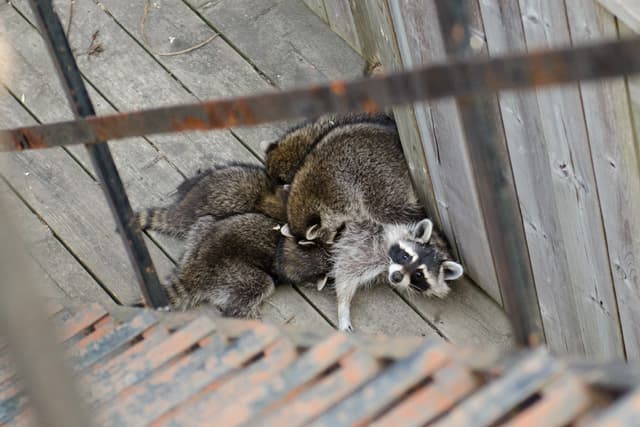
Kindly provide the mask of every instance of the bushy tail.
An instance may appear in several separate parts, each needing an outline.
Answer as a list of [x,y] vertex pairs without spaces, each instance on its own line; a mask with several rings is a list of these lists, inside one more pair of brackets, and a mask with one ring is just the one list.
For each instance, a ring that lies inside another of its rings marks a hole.
[[182,221],[179,221],[172,217],[172,208],[149,208],[136,213],[136,219],[142,230],[148,229],[160,232],[178,238],[184,238],[188,228]]

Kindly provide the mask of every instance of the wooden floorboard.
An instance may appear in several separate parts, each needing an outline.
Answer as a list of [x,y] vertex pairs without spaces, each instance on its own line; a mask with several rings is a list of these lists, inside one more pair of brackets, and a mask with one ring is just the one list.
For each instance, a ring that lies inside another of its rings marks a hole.
[[[75,0],[70,40],[99,114],[226,96],[252,93],[337,78],[354,78],[362,73],[362,59],[303,4],[297,1],[152,1],[146,28],[149,44],[143,42],[139,31],[145,2]],[[125,301],[137,295],[127,259],[83,147],[75,147],[68,151],[50,150],[19,158],[19,171],[6,173],[7,180],[100,281]],[[134,208],[167,204],[182,178],[214,163],[236,160],[258,162],[260,140],[275,138],[286,123],[221,132],[181,134],[134,139],[111,147]],[[508,341],[504,318],[498,307],[472,285],[462,282],[449,303],[426,300],[407,302],[385,286],[362,292],[354,301],[354,327],[362,332],[414,335],[435,335],[434,325],[442,335],[455,342],[475,341],[505,346]],[[70,118],[65,98],[38,33],[17,11],[32,20],[26,0],[17,0],[0,7],[0,17],[9,22],[8,33],[18,52],[18,78],[8,87],[41,122]],[[281,286],[263,309],[265,320],[325,329],[335,322],[335,298],[332,293]],[[179,257],[183,247],[175,242],[152,233],[155,243],[150,244],[157,267],[164,277]],[[178,56],[160,56],[149,51],[169,52],[184,49],[206,39],[216,28],[222,35],[200,49]],[[95,31],[104,51],[89,56],[86,52]],[[63,22],[68,18],[68,1],[54,1]],[[38,179],[34,185],[19,178],[26,172]]]

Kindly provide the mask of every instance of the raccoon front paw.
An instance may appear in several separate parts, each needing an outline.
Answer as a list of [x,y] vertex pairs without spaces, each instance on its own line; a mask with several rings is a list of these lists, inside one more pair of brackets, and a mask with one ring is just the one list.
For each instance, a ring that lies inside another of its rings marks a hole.
[[354,331],[350,321],[342,321],[341,319],[339,326],[339,330],[342,332],[349,333],[353,333]]

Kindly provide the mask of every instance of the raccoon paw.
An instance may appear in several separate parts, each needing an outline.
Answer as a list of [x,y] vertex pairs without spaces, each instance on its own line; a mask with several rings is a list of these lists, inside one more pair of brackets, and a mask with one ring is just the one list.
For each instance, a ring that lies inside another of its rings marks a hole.
[[353,326],[352,326],[350,321],[349,320],[343,321],[341,319],[338,330],[339,329],[342,332],[349,333],[353,333],[354,331]]

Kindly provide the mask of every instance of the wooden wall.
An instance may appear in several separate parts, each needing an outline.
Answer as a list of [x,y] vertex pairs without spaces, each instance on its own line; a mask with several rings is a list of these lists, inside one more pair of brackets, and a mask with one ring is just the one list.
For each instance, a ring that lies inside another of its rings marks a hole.
[[[637,131],[640,127],[640,77],[610,79],[602,82],[566,85],[560,88],[499,93],[500,126],[509,151],[547,343],[554,352],[603,359],[621,358],[640,359],[640,175]],[[463,134],[454,101],[429,102],[395,109],[405,150],[416,183],[426,205],[452,241],[471,278],[495,300],[501,301],[482,217],[466,151]],[[472,46],[478,55],[501,55],[505,53],[573,45],[618,37],[633,31],[640,32],[640,1],[631,0],[471,0],[473,13]],[[388,70],[446,61],[433,0],[303,0],[365,57],[377,57]]]

